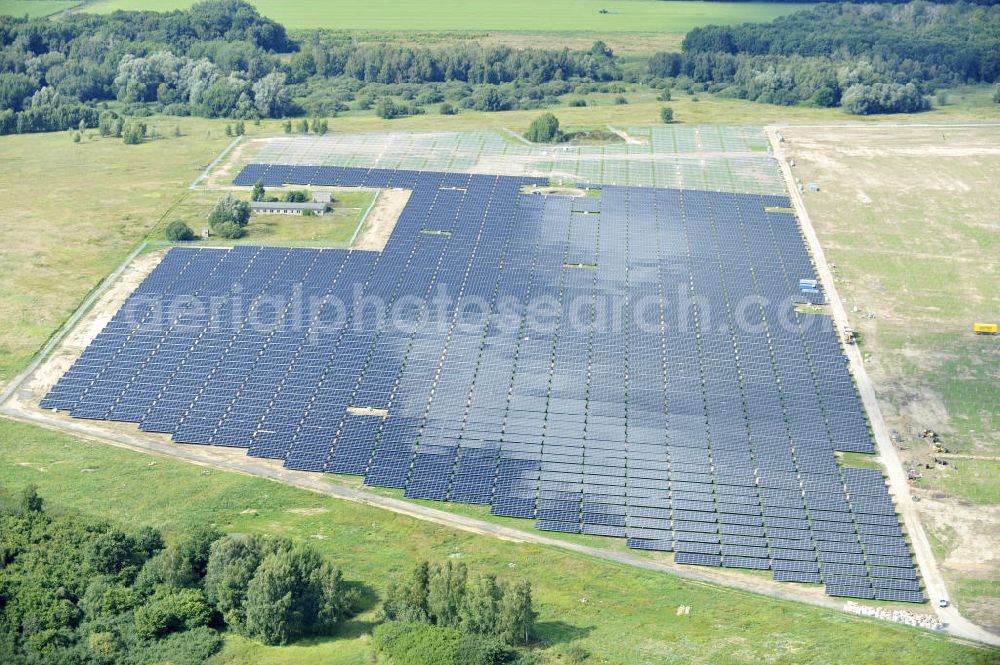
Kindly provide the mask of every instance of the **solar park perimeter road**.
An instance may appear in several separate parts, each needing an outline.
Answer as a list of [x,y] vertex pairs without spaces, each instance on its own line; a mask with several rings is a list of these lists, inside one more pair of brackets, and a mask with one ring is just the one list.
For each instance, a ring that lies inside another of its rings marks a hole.
[[[30,383],[31,376],[13,381],[5,395],[16,395],[0,409],[0,413],[17,420],[87,439],[103,442],[122,448],[178,459],[202,466],[262,477],[336,498],[357,502],[465,531],[494,537],[509,541],[546,545],[613,562],[676,575],[686,579],[758,593],[775,598],[800,602],[832,609],[844,609],[840,601],[807,592],[768,580],[718,574],[714,570],[676,565],[632,555],[554,539],[535,532],[510,528],[330,482],[328,476],[283,469],[276,463],[244,457],[241,453],[223,456],[216,447],[178,446],[152,437],[112,431],[91,422],[72,420],[65,416],[38,410],[31,398],[20,399],[18,390],[25,382]],[[988,634],[981,638],[952,624],[947,631],[956,636],[995,643]],[[54,341],[59,344],[64,336],[62,331]]]
[[[774,570],[775,580],[826,583],[828,595],[925,602],[881,473],[847,468],[842,477],[831,449],[875,452],[829,319],[775,326],[790,307],[767,300],[756,309],[774,338],[774,359],[754,331],[728,315],[722,332],[692,339],[683,327],[664,345],[663,296],[651,299],[660,315],[658,328],[646,332],[641,318],[630,317],[627,339],[588,318],[575,329],[571,303],[603,293],[632,293],[636,304],[683,287],[732,312],[731,299],[753,288],[777,297],[794,289],[794,278],[814,273],[787,197],[713,194],[694,191],[604,188],[600,201],[518,194],[523,179],[443,173],[256,165],[239,182],[303,182],[412,184],[416,192],[381,255],[240,247],[230,251],[173,249],[129,299],[140,305],[138,328],[129,323],[133,305],[125,304],[40,404],[80,418],[139,422],[143,431],[171,433],[176,442],[248,447],[250,456],[283,459],[286,468],[365,475],[365,484],[406,489],[406,497],[490,504],[494,515],[537,517],[538,529],[626,537],[630,548],[677,551],[676,563]],[[422,326],[411,332],[383,326],[358,301],[350,329],[338,325],[319,336],[336,309],[318,315],[312,343],[285,319],[272,334],[261,335],[244,315],[233,330],[185,307],[165,330],[141,303],[150,294],[216,293],[240,274],[240,301],[251,292],[283,293],[293,282],[309,294],[330,292],[335,305],[357,284],[396,303],[400,284],[411,294],[449,283],[461,293],[499,292],[490,305],[555,292],[566,322],[551,339],[525,335],[482,318],[450,326],[445,339],[436,324],[459,315],[421,309]],[[350,411],[351,405],[387,405],[392,410],[379,422]],[[741,356],[747,373],[738,385],[720,378],[732,375]],[[498,270],[508,253],[531,268]],[[688,350],[700,340],[706,348],[695,369]],[[502,252],[475,251],[482,239]],[[599,222],[575,211],[604,213]],[[765,522],[775,562],[765,545]],[[714,331],[706,315],[698,327]],[[438,233],[423,232],[425,218]],[[714,232],[724,221],[731,233]],[[577,265],[594,266],[584,277]]]
[[[866,371],[860,349],[857,345],[844,345],[857,386],[869,418],[879,454],[886,469],[890,490],[911,537],[911,545],[921,571],[930,602],[940,620],[947,625],[946,630],[952,635],[993,645],[1000,646],[1000,636],[994,634],[963,617],[955,606],[939,607],[938,600],[948,598],[947,590],[911,495],[903,467],[882,416],[874,387]],[[833,316],[841,332],[848,324],[848,318],[841,299],[836,290],[836,284],[790,167],[785,157],[783,145],[777,138],[778,128],[768,127],[766,131],[772,145],[774,154],[780,165],[806,241],[809,246],[817,272],[826,289]]]
[[[542,533],[512,528],[331,482],[329,476],[286,469],[276,463],[244,456],[242,452],[224,457],[211,452],[219,448],[194,445],[179,445],[146,437],[114,432],[101,427],[94,421],[79,421],[29,408],[13,400],[0,407],[0,414],[15,420],[85,439],[106,443],[116,447],[175,459],[219,470],[257,476],[327,496],[355,502],[464,531],[517,543],[530,543],[552,547],[621,564],[674,575],[692,581],[722,586],[779,599],[844,611],[844,600],[800,591],[786,584],[762,578],[739,577],[718,573],[713,569],[675,564],[548,537]],[[977,640],[974,636],[957,633],[952,626],[945,630],[956,637]],[[978,641],[998,643],[983,639]]]

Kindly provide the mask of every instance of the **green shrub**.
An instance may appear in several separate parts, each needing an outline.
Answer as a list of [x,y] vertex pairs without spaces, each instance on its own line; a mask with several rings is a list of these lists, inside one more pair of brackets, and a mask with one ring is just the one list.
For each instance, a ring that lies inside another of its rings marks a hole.
[[145,657],[141,662],[152,663],[161,663],[173,665],[201,665],[222,648],[223,640],[218,632],[208,627],[199,627],[185,632],[171,634],[159,640],[146,644]]
[[401,116],[406,115],[406,107],[396,103],[394,100],[388,97],[385,97],[378,100],[375,106],[375,112],[378,117],[385,119],[393,119]]
[[166,228],[165,233],[167,240],[174,242],[190,240],[194,238],[194,234],[190,227],[182,221],[178,220],[173,220]]
[[551,143],[560,140],[562,137],[559,120],[551,113],[544,113],[531,123],[525,135],[528,140],[535,143]]
[[230,194],[218,201],[209,215],[208,220],[209,226],[215,234],[232,239],[241,237],[244,233],[243,229],[249,221],[251,210],[249,203],[235,198]]
[[458,665],[458,658],[464,635],[457,629],[418,623],[410,624],[399,624],[403,629],[393,628],[383,630],[393,631],[389,640],[382,635],[376,638],[376,645],[383,643],[388,645],[382,650],[396,662],[408,665]]
[[409,629],[411,624],[406,623],[399,621],[389,621],[378,625],[373,630],[372,638],[375,648],[380,651],[386,651],[392,647],[400,637],[406,633]]
[[123,124],[120,131],[125,144],[130,145],[134,145],[142,143],[147,134],[147,127],[144,122],[136,120],[131,120]]
[[245,233],[244,229],[235,223],[226,221],[211,227],[214,233],[226,239],[237,239],[242,237]]
[[667,107],[662,107],[660,113],[660,118],[663,123],[672,123],[674,118],[673,108]]
[[212,618],[212,611],[200,590],[187,588],[170,593],[159,593],[150,602],[135,611],[135,627],[137,635],[147,639],[161,637],[173,632],[188,630],[207,625]]
[[464,635],[459,644],[456,656],[456,665],[497,665],[508,662],[513,654],[501,640],[477,635]]

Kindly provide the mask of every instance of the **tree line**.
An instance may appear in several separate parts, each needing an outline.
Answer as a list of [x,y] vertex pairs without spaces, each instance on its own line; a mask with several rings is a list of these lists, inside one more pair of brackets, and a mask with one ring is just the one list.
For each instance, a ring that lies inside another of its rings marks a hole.
[[[59,20],[0,17],[0,133],[23,133],[74,128],[83,120],[89,128],[97,125],[97,104],[112,103],[125,116],[145,112],[245,119],[337,112],[345,102],[357,101],[358,108],[371,108],[382,98],[394,93],[385,86],[455,83],[471,109],[501,110],[560,94],[564,88],[529,90],[551,82],[616,80],[622,77],[612,51],[600,43],[588,51],[517,49],[501,46],[459,46],[434,49],[388,45],[367,45],[314,30],[302,44],[290,39],[282,26],[259,15],[254,6],[240,0],[208,0],[181,12],[118,12],[108,15],[72,14]],[[427,88],[425,92],[443,103],[445,93]]]
[[[158,530],[148,527],[129,530],[47,505],[33,485],[14,495],[0,489],[0,662],[9,665],[139,665],[161,663],[200,665],[220,649],[226,630],[269,645],[284,645],[305,637],[329,635],[376,597],[360,583],[347,581],[339,569],[312,547],[283,538],[256,534],[226,535],[211,527],[195,528],[167,542]],[[430,645],[448,657],[431,660],[400,659],[396,662],[473,665],[509,662],[517,655],[513,647],[525,645],[532,637],[536,615],[528,582],[507,583],[487,574],[470,581],[464,564],[431,565],[424,561],[403,581],[389,586],[379,617],[384,623],[376,628],[375,643],[384,652],[396,655],[416,644]]]
[[413,665],[491,665],[510,661],[515,656],[512,647],[530,644],[537,614],[534,608],[530,582],[525,580],[515,583],[500,582],[495,575],[488,573],[470,581],[465,564],[449,562],[433,565],[425,561],[416,565],[409,577],[390,586],[382,609],[383,623],[374,630],[373,638],[376,648],[388,654],[397,662]]
[[23,133],[94,127],[105,110],[129,118],[154,113],[242,119],[335,115],[348,110],[372,110],[386,119],[423,112],[433,104],[445,115],[465,109],[488,111],[543,108],[557,104],[566,94],[622,93],[627,82],[682,88],[696,86],[718,94],[769,103],[841,106],[850,112],[874,113],[924,109],[923,95],[956,83],[996,81],[1000,75],[1000,6],[967,3],[934,4],[920,0],[903,4],[824,4],[764,23],[696,28],[686,35],[681,53],[657,53],[645,61],[618,58],[603,41],[578,51],[467,44],[432,48],[394,44],[366,44],[332,31],[308,31],[297,41],[243,0],[207,0],[180,12],[118,12],[108,15],[72,14],[59,20],[0,17],[0,133]]
[[130,533],[108,524],[49,509],[34,487],[26,487],[18,497],[0,495],[0,662],[15,665],[22,663],[84,664],[201,663],[221,647],[223,629],[269,644],[283,644],[304,636],[330,634],[340,622],[354,614],[359,594],[357,586],[344,580],[340,571],[314,550],[286,539],[264,536],[229,537],[211,528],[196,529],[168,545],[158,531],[146,526]]
[[1000,6],[981,6],[960,1],[948,6],[919,1],[909,3],[879,5],[825,4],[764,23],[696,28],[687,34],[682,45],[683,53],[657,53],[647,63],[650,77],[683,80],[706,85],[709,91],[723,95],[781,105],[842,106],[846,112],[859,114],[921,111],[930,105],[924,97],[938,88],[962,83],[993,82],[1000,79]]

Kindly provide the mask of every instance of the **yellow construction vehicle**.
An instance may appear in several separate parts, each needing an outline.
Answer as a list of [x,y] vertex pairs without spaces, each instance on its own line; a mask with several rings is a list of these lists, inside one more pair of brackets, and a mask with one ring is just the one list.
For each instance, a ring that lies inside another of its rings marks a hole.
[[937,444],[940,440],[940,435],[934,431],[929,429],[925,429],[918,434],[922,438],[929,439],[932,443]]
[[977,334],[990,335],[994,335],[998,334],[998,324],[974,323],[973,328],[973,332]]
[[855,331],[851,327],[845,326],[843,332],[843,339],[846,344],[855,344],[857,339]]

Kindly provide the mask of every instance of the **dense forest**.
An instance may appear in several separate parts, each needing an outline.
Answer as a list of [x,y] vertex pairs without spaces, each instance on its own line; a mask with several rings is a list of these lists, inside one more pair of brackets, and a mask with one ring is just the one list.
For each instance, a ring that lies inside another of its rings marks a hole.
[[282,644],[305,636],[330,634],[340,622],[352,615],[359,593],[357,586],[344,581],[340,572],[313,550],[284,539],[259,536],[230,537],[209,528],[199,529],[167,544],[157,530],[147,527],[130,532],[74,514],[49,510],[34,488],[26,487],[17,498],[0,493],[0,661],[6,665],[51,663],[60,665],[89,664],[202,663],[221,647],[223,631],[229,630],[267,644]]
[[565,102],[564,96],[600,92],[620,94],[635,84],[700,91],[783,105],[842,106],[846,112],[863,114],[922,110],[934,89],[959,83],[997,81],[1000,76],[1000,7],[966,3],[934,4],[918,0],[905,4],[823,4],[767,23],[702,27],[687,34],[681,53],[657,53],[645,63],[617,57],[602,41],[583,51],[512,48],[500,45],[427,47],[358,43],[343,33],[310,30],[290,38],[285,29],[240,0],[209,0],[181,12],[118,12],[105,16],[77,13],[53,19],[0,18],[0,134],[98,127],[152,113],[243,119],[298,116],[326,117],[350,110],[372,110],[386,118],[422,112],[436,104],[442,113],[540,108]]
[[76,14],[55,20],[0,17],[0,133],[22,133],[97,126],[99,103],[108,102],[126,116],[149,112],[249,119],[303,114],[332,115],[350,108],[369,109],[382,97],[397,96],[420,105],[454,101],[463,107],[491,111],[542,105],[573,89],[565,81],[608,81],[622,78],[611,52],[602,45],[586,53],[499,47],[407,48],[384,45],[359,45],[313,33],[303,46],[289,39],[283,27],[259,15],[252,6],[239,0],[213,0],[194,5],[190,10],[167,12],[117,12],[107,16]]
[[[362,583],[345,581],[340,571],[312,548],[283,538],[252,534],[225,535],[210,527],[199,528],[166,542],[160,532],[148,526],[129,532],[107,523],[48,505],[32,485],[13,496],[0,489],[0,663],[7,665],[200,665],[221,648],[225,634],[231,632],[265,644],[283,645],[306,637],[332,635],[352,615],[375,604],[375,593]],[[440,665],[489,665],[513,662],[526,654],[517,650],[531,640],[536,616],[527,579],[511,585],[488,574],[470,580],[464,563],[438,565],[421,562],[407,578],[390,586],[378,617],[382,623],[376,630],[375,648],[394,656],[404,655],[400,662]],[[404,656],[414,649],[420,656]]]
[[902,5],[879,5],[825,4],[766,23],[731,26],[709,26],[692,30],[684,39],[682,54],[662,53],[654,55],[649,64],[650,75],[670,79],[678,77],[707,86],[708,91],[739,98],[784,105],[842,106],[849,113],[863,114],[920,111],[928,106],[924,96],[941,87],[964,83],[994,82],[1000,80],[1000,6],[986,7],[964,3],[941,5],[918,1]]

